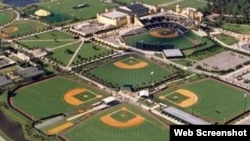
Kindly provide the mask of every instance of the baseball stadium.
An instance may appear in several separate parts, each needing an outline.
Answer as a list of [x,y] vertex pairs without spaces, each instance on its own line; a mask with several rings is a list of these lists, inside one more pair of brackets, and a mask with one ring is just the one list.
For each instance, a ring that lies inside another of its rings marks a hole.
[[83,140],[87,138],[90,141],[96,141],[101,139],[104,141],[143,141],[169,141],[169,131],[167,126],[159,120],[154,117],[148,113],[139,109],[139,108],[127,103],[125,103],[110,108],[103,111],[97,114],[67,131],[63,135],[66,140],[72,140],[76,141]]
[[[177,86],[172,86],[168,89],[164,91],[160,92],[155,96],[156,100],[165,104],[173,106],[181,109],[190,113],[207,121],[213,122],[224,123],[244,112],[250,108],[250,98],[249,93],[241,89],[236,87],[214,79],[205,79],[199,80],[188,84]],[[238,102],[240,104],[234,104]]]
[[[97,102],[109,95],[108,94],[88,84],[84,84],[58,76],[44,80],[22,87],[16,91],[16,95],[10,99],[15,107],[18,110],[34,120],[54,115],[63,113],[64,114],[68,114],[72,111],[79,109],[79,108],[84,109],[88,109],[92,104]],[[56,86],[53,85],[56,84]]]
[[138,19],[138,23],[139,22],[141,27],[133,29],[123,34],[122,37],[125,43],[128,45],[139,49],[153,51],[161,51],[165,49],[186,49],[196,47],[205,44],[205,43],[202,39],[202,38],[197,35],[196,35],[191,31],[188,29],[192,26],[192,22],[187,18],[182,16],[176,15],[171,15],[167,14],[163,16],[154,16],[150,18],[140,19]]

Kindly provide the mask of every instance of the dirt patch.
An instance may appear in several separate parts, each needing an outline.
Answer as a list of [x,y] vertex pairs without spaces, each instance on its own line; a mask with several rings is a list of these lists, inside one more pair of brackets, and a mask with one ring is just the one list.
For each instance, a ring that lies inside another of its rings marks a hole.
[[9,35],[4,33],[0,33],[0,38],[7,39],[10,37]]
[[11,33],[18,31],[18,27],[16,26],[10,26],[5,28],[4,27],[3,32],[8,34]]
[[179,36],[177,31],[173,33],[165,34],[161,34],[159,30],[152,30],[151,32],[150,30],[150,35],[157,38],[175,38]]
[[60,132],[73,126],[74,124],[72,122],[68,122],[66,123],[61,125],[57,127],[53,128],[49,130],[48,130],[46,134],[49,135],[54,135]]
[[75,106],[81,105],[83,103],[85,102],[78,100],[80,99],[75,98],[74,96],[87,90],[83,88],[77,88],[72,90],[71,90],[67,92],[64,96],[64,100],[68,103]]
[[126,69],[138,69],[146,67],[148,64],[148,63],[142,61],[138,63],[133,65],[129,65],[122,62],[122,61],[118,61],[114,63],[115,66],[119,68]]
[[185,100],[180,103],[176,104],[182,107],[188,107],[192,105],[193,105],[198,102],[198,98],[196,94],[188,90],[182,89],[178,89],[176,92],[181,94],[189,98]]
[[[105,124],[109,126],[120,128],[126,128],[136,126],[142,124],[145,120],[144,118],[139,115],[135,113],[132,114],[135,114],[135,117],[125,122],[122,122],[115,119],[110,116],[114,113],[112,113],[107,115],[106,115],[102,117],[101,118],[100,120]],[[122,110],[127,110],[126,108],[122,108]],[[131,112],[130,110],[129,112]]]

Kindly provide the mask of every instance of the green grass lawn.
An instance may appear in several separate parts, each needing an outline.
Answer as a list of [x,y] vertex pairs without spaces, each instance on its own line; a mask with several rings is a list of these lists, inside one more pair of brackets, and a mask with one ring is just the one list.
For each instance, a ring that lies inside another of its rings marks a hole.
[[[147,32],[133,36],[128,36],[123,38],[126,44],[130,45],[131,46],[135,46],[136,41],[142,41],[146,43],[166,43],[175,44],[175,48],[182,49],[189,48],[194,46],[194,43],[193,43],[184,37],[183,36],[179,36],[175,38],[157,38],[150,35],[150,31],[148,32]],[[200,42],[204,42],[202,38],[196,35],[190,31],[186,33],[185,34],[185,35],[192,39]]]
[[191,63],[191,61],[186,59],[178,59],[174,60],[171,60],[174,62],[182,65],[188,67]]
[[222,52],[225,51],[225,48],[223,48],[218,46],[214,46],[203,50],[198,51],[189,56],[188,57],[188,58],[199,61],[200,60],[210,57],[214,55]]
[[[244,95],[246,92],[237,88],[228,85],[217,81],[212,79],[207,79],[200,81],[196,82],[176,88],[171,88],[157,94],[156,96],[156,100],[165,104],[169,105],[178,106],[174,104],[167,100],[163,100],[159,99],[159,96],[168,94],[177,89],[186,89],[191,91],[195,93],[198,97],[198,101],[199,102],[194,105],[184,109],[183,110],[190,112],[194,110],[195,115],[198,116],[202,117],[210,121],[219,122],[223,122],[228,120],[234,117],[243,112],[244,108],[244,104],[245,100]],[[247,99],[247,109],[249,109],[250,107],[250,97],[248,94]]]
[[83,62],[87,62],[85,61],[92,59],[96,57],[99,57],[104,55],[109,54],[109,49],[102,47],[92,43],[86,43],[84,44],[83,44],[80,50],[77,55],[74,59],[73,62],[76,64],[83,61]]
[[232,45],[238,41],[232,36],[231,36],[224,34],[219,34],[214,36],[216,37],[216,38],[224,43],[228,45]]
[[[86,120],[64,134],[65,137],[70,140],[77,141],[82,141],[86,139],[89,141],[97,141],[101,139],[103,141],[169,141],[169,130],[161,123],[154,118],[152,116],[129,104],[122,104],[108,109],[99,113],[93,117]],[[145,122],[137,126],[125,128],[117,128],[106,125],[100,120],[101,117],[118,110],[122,108],[122,107],[126,107],[127,108],[133,112],[147,119],[146,120]]]
[[[92,70],[90,73],[93,76],[101,79],[105,81],[110,82],[115,85],[121,87],[126,84],[130,84],[134,86],[134,87],[138,87],[142,86],[149,85],[153,82],[161,80],[165,77],[167,77],[173,73],[159,65],[154,63],[151,61],[136,55],[127,55],[115,59],[108,62]],[[116,67],[113,63],[117,61],[123,60],[129,57],[134,57],[147,63],[149,64],[146,67],[138,69],[124,69]],[[150,73],[153,71],[154,72],[153,76],[151,77]],[[152,77],[152,81],[151,80]]]
[[238,24],[224,23],[223,23],[221,27],[226,30],[232,31],[237,33],[244,34],[250,34],[250,30],[248,29],[250,29],[250,25]]
[[137,2],[142,2],[147,4],[156,5],[166,3],[171,0],[153,0],[155,1],[149,0],[116,0],[119,1],[124,2],[128,4],[132,4],[131,3],[136,1]]
[[[15,16],[16,16],[14,12],[7,10],[5,11],[0,11],[0,26],[4,25],[12,21],[13,19],[14,21]],[[1,4],[0,6],[1,8]]]
[[76,41],[72,35],[59,31],[51,31],[49,32],[48,32],[32,36],[25,38],[20,39],[22,40],[18,40],[18,42],[24,45],[28,48],[40,47],[51,48],[52,48],[64,45],[66,46],[66,45]]
[[[106,93],[86,84],[77,83],[61,77],[56,77],[50,79],[35,83],[29,86],[21,88],[21,89],[17,91],[17,95],[12,99],[15,106],[19,108],[24,111],[24,113],[28,114],[36,119],[49,116],[55,114],[68,112],[73,109],[78,107],[72,106],[69,104],[65,102],[63,98],[65,93],[72,89],[82,87],[92,91],[100,95],[107,96],[107,94]],[[87,107],[94,103],[98,102],[101,98],[97,98],[93,100],[92,100],[81,105],[80,104],[81,108]]]
[[[105,11],[105,8],[109,8],[113,7],[112,4],[103,2],[99,0],[72,0],[62,0],[58,1],[37,3],[38,7],[49,11],[52,13],[52,16],[42,19],[43,20],[52,23],[60,22],[64,21],[73,20],[74,18],[84,20],[89,19],[96,16],[96,13],[100,13]],[[88,5],[90,6],[78,9],[73,9],[73,7],[83,3],[86,4],[90,4]]]
[[[50,56],[55,59],[57,60],[54,60],[60,63],[65,66],[67,65],[70,60],[73,56],[78,47],[79,47],[80,43],[74,43],[74,44],[66,46],[65,47],[54,50],[53,54],[51,55]],[[74,54],[69,54],[65,51],[68,49],[70,49],[73,53]]]
[[47,27],[47,26],[38,22],[29,20],[20,20],[16,21],[7,26],[8,27],[3,28],[3,33],[4,33],[10,36],[11,37],[16,37],[22,35],[33,33],[38,32],[36,31],[41,31],[48,28]]

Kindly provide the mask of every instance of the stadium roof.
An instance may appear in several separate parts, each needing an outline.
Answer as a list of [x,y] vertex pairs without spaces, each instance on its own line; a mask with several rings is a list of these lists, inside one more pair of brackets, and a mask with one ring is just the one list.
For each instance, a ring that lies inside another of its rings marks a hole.
[[176,117],[180,119],[181,119],[181,120],[193,125],[210,125],[211,123],[205,121],[190,114],[180,110],[174,107],[170,106],[162,110],[166,113]]
[[27,68],[26,68],[22,70],[16,72],[17,74],[24,78],[29,78],[34,77],[39,75],[44,74],[44,71],[40,70],[37,69],[39,68],[33,67],[29,67]]
[[140,96],[143,97],[141,96],[149,97],[149,90],[142,90],[139,92],[139,96]]
[[113,11],[111,12],[110,12],[102,14],[104,16],[111,19],[115,19],[125,17],[127,14],[117,11]]
[[0,76],[0,87],[5,86],[12,83],[12,80],[8,79],[4,76]]
[[179,57],[183,57],[183,55],[181,51],[179,50],[181,49],[167,49],[163,50],[164,55],[168,58]]

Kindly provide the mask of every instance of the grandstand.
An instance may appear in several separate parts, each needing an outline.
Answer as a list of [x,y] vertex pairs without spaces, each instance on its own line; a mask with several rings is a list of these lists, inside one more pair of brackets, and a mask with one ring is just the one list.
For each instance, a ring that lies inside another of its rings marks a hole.
[[174,49],[175,47],[175,45],[170,43],[145,43],[142,41],[136,41],[136,45],[135,47],[139,49],[151,51],[161,51],[165,49]]

